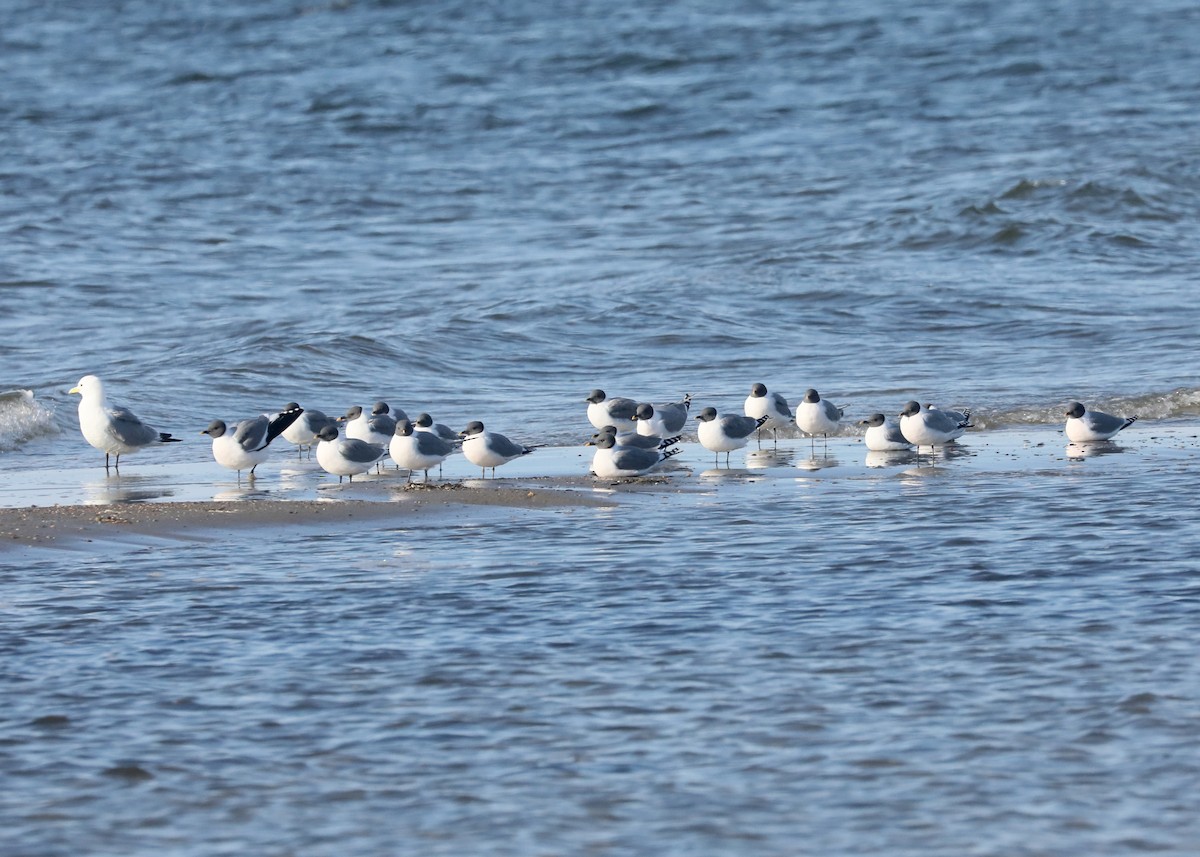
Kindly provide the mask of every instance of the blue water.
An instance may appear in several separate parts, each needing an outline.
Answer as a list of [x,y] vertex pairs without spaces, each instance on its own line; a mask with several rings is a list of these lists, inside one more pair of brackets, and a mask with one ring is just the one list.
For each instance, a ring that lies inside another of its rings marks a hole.
[[[333,413],[381,398],[459,427],[476,418],[527,443],[575,444],[590,434],[581,401],[592,388],[660,402],[691,391],[698,405],[736,411],[756,380],[796,400],[811,385],[858,417],[915,399],[975,409],[981,430],[1019,430],[1047,443],[1070,399],[1143,417],[1124,453],[1006,473],[949,463],[931,477],[707,483],[629,499],[614,510],[480,511],[474,523],[290,534],[268,544],[240,531],[215,544],[167,541],[142,550],[55,550],[2,566],[4,714],[0,714],[0,811],[9,853],[840,854],[1196,853],[1196,522],[1192,442],[1177,456],[1154,453],[1156,432],[1183,439],[1200,414],[1195,287],[1200,266],[1200,11],[1191,3],[781,3],[263,2],[251,4],[0,3],[0,391],[32,389],[37,401],[0,397],[0,477],[97,467],[65,391],[90,372],[152,424],[190,439],[215,417],[234,420],[295,401]],[[199,441],[132,456],[123,469],[207,460]]]

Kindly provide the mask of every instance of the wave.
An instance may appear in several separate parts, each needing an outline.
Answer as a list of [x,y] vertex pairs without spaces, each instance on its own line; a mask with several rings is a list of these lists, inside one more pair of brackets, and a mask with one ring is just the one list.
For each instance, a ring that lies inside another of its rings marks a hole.
[[34,438],[56,434],[58,430],[53,418],[53,412],[37,402],[32,391],[20,389],[0,392],[0,451],[9,451]]
[[[1122,416],[1137,416],[1142,420],[1168,420],[1200,417],[1200,389],[1178,388],[1164,393],[1159,392],[1124,396],[1106,396],[1084,401],[1085,407]],[[1065,400],[1054,404],[1020,408],[979,409],[973,413],[972,420],[980,428],[997,428],[1030,425],[1045,425],[1065,422],[1065,410],[1068,402]]]

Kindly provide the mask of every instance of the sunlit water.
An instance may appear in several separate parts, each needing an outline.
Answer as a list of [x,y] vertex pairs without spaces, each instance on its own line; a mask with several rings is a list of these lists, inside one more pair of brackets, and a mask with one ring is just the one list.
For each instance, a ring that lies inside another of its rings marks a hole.
[[[476,418],[525,442],[576,445],[590,435],[581,400],[594,387],[660,402],[691,391],[699,404],[736,412],[755,380],[796,399],[812,385],[859,417],[916,399],[975,409],[979,427],[959,459],[857,472],[863,449],[847,436],[830,442],[848,472],[807,472],[801,452],[767,474],[712,475],[696,450],[662,491],[621,493],[614,509],[477,510],[470,525],[430,518],[405,528],[236,532],[222,539],[11,552],[0,565],[0,815],[12,854],[962,854],[1197,853],[1197,728],[1195,432],[1200,400],[1196,363],[1200,16],[1192,4],[834,4],[267,3],[0,8],[0,239],[0,481],[13,486],[34,473],[96,473],[94,500],[140,500],[138,474],[210,461],[204,426],[297,402],[334,413],[381,398],[459,427]],[[79,436],[69,387],[89,371],[105,377],[115,398],[188,442],[131,456],[111,479]],[[1056,428],[1070,399],[1142,417],[1113,453],[1070,461]],[[987,459],[989,432],[1019,432],[1053,452]],[[272,461],[259,484],[283,479]],[[232,476],[210,477],[214,497]]]

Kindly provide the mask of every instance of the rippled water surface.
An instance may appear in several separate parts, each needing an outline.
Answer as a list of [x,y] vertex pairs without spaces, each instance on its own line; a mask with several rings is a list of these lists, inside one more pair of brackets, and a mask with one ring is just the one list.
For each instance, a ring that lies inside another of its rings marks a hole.
[[[1200,407],[1196,352],[1200,185],[1200,13],[1192,3],[853,3],[264,2],[251,4],[9,3],[0,5],[0,483],[97,467],[66,390],[91,371],[149,422],[192,440],[215,417],[238,419],[294,401],[334,413],[381,398],[459,427],[474,418],[528,442],[570,445],[587,438],[582,399],[594,387],[659,402],[692,391],[698,403],[734,412],[757,380],[795,400],[812,385],[859,417],[916,399],[975,409],[980,431],[938,468],[821,476],[694,473],[605,509],[496,510],[398,528],[233,533],[215,540],[10,552],[0,561],[0,814],[12,854],[946,854],[1198,853],[1197,748],[1195,428]],[[1075,399],[1143,417],[1115,453],[1074,462],[1024,451],[1010,468],[983,464],[989,433],[1017,431],[1055,448],[1064,403]],[[209,460],[200,440],[133,456],[121,474]],[[832,454],[862,456],[844,436]]]
[[163,545],[132,552],[42,558],[4,573],[5,813],[28,853],[74,853],[81,841],[104,853],[393,853],[570,853],[961,854],[1190,853],[1200,835],[1191,787],[1200,768],[1196,723],[1200,688],[1194,644],[1200,528],[1194,503],[1163,509],[1162,494],[1182,490],[1191,478],[1194,439],[1176,454],[1159,456],[1151,479],[1131,453],[1030,472],[997,469],[955,474],[949,465],[854,479],[706,479],[689,491],[627,495],[617,508],[484,512],[471,521],[322,534],[281,533],[265,551],[247,534],[227,543]]

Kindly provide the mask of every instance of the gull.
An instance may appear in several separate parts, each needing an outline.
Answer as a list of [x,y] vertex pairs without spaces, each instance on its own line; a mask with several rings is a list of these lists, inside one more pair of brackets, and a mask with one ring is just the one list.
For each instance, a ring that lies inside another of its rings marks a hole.
[[371,413],[367,414],[361,406],[354,406],[348,409],[345,415],[338,418],[337,422],[345,422],[345,433],[347,438],[358,439],[378,445],[385,446],[390,442],[390,438],[394,434],[396,419],[389,414],[387,403],[376,402]]
[[619,397],[613,398],[608,398],[603,390],[595,388],[585,400],[588,404],[587,413],[588,419],[595,428],[600,429],[609,424],[615,425],[620,431],[636,431],[634,419],[638,404],[631,399]]
[[633,419],[636,423],[636,430],[638,434],[665,436],[679,433],[686,424],[691,401],[691,394],[686,394],[680,402],[653,405],[649,403],[638,403]]
[[514,442],[502,434],[486,431],[482,421],[471,421],[459,436],[463,438],[462,449],[467,460],[483,469],[483,476],[486,477],[486,470],[490,467],[495,477],[495,468],[519,457],[533,452],[536,447],[524,446]]
[[412,471],[423,470],[428,483],[428,471],[437,464],[440,474],[442,462],[457,449],[457,442],[451,442],[430,431],[416,430],[413,423],[406,419],[397,420],[395,432],[389,444],[389,450],[391,457],[398,467],[410,470],[409,481],[412,477]]
[[387,402],[377,401],[372,405],[371,415],[376,416],[385,415],[394,420],[407,419],[407,415],[402,409],[389,406]]
[[822,400],[816,389],[808,388],[802,401],[797,407],[795,413],[795,421],[800,430],[814,439],[816,435],[820,434],[827,439],[828,435],[837,432],[844,409],[837,406],[827,400]]
[[250,477],[254,476],[255,467],[268,457],[268,445],[301,416],[302,410],[294,403],[289,403],[282,412],[271,415],[265,414],[237,422],[230,432],[224,420],[214,420],[201,433],[212,437],[212,454],[217,463],[226,468],[236,470],[240,479],[241,471],[248,468]]
[[424,412],[419,414],[413,423],[415,431],[433,433],[445,440],[458,441],[458,433],[448,426],[440,423],[435,423],[430,414]]
[[353,476],[366,472],[387,453],[387,448],[356,438],[340,438],[336,424],[330,424],[321,429],[317,436],[319,441],[316,451],[316,457],[319,464],[326,472],[339,476],[339,484],[344,476],[348,476],[352,482]]
[[301,410],[299,417],[284,429],[282,433],[283,438],[297,447],[298,455],[302,452],[303,448],[308,448],[311,455],[311,448],[317,441],[317,433],[325,426],[337,422],[319,410],[311,409],[303,409],[295,402],[289,402],[284,407],[284,412],[292,410]]
[[[774,438],[777,444],[777,430],[793,423],[794,416],[785,398],[779,393],[768,393],[767,387],[761,383],[756,383],[752,385],[751,391],[744,404],[744,412],[746,416],[757,419],[767,415],[768,419],[762,427],[772,430]],[[758,438],[761,447],[761,431]]]
[[1077,442],[1108,440],[1137,420],[1138,416],[1124,418],[1097,411],[1085,409],[1084,405],[1078,402],[1071,402],[1066,412],[1067,420],[1065,426],[1065,433],[1070,441]]
[[593,445],[602,435],[607,434],[614,437],[616,445],[646,449],[662,449],[677,443],[683,436],[678,435],[667,438],[663,438],[657,435],[645,435],[632,432],[617,432],[616,428],[610,425],[605,427],[592,436],[592,442],[584,445]]
[[729,454],[732,450],[741,448],[747,445],[749,437],[768,420],[766,416],[756,419],[741,415],[732,414],[719,416],[715,408],[707,407],[700,412],[696,419],[700,422],[698,429],[698,439],[705,448],[715,453],[719,464],[719,452],[727,452],[727,467],[729,463]]
[[966,419],[958,420],[947,412],[928,408],[915,401],[909,401],[900,413],[899,427],[904,438],[917,447],[926,446],[935,447],[947,444],[961,436],[969,425],[969,412],[965,412]]
[[[962,411],[947,409],[941,409],[933,404],[926,404],[925,407],[928,410],[941,410],[941,412],[958,422],[967,423],[971,414],[971,410]],[[966,427],[974,427],[970,425]]]
[[868,450],[879,452],[911,449],[912,445],[901,432],[898,424],[887,418],[881,413],[876,413],[863,420],[859,421],[858,425],[867,427],[865,434],[864,441]]
[[650,449],[618,445],[613,435],[601,431],[597,438],[587,444],[597,447],[592,463],[592,470],[595,475],[602,478],[620,478],[642,476],[657,468],[660,464],[681,451],[677,448],[668,450],[656,448]]
[[119,469],[119,459],[122,454],[131,453],[151,444],[181,441],[168,433],[160,432],[144,423],[127,408],[110,404],[106,398],[103,382],[96,375],[85,375],[68,393],[81,395],[78,411],[81,432],[87,442],[95,448],[105,452],[105,466],[108,470],[110,455],[115,455],[114,466]]

